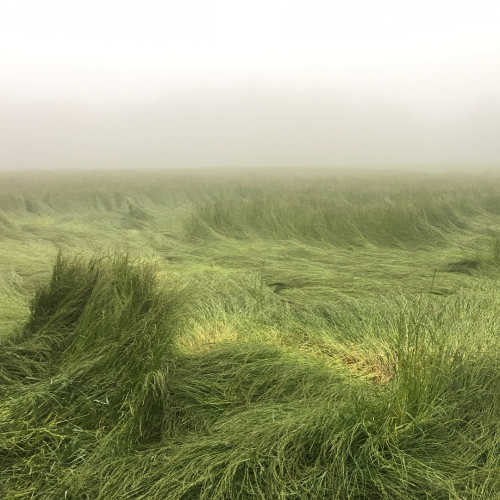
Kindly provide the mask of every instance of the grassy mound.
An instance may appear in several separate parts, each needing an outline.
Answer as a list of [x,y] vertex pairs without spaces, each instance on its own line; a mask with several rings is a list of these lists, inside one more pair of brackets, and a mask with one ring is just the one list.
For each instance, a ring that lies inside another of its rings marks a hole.
[[[500,497],[500,384],[498,323],[491,294],[457,295],[437,304],[432,296],[389,301],[393,307],[382,314],[354,302],[344,307],[296,309],[269,290],[274,317],[266,312],[266,296],[259,307],[233,293],[233,307],[218,310],[229,322],[232,311],[240,318],[252,319],[254,327],[268,323],[298,332],[301,324],[324,331],[323,336],[309,334],[308,346],[325,355],[315,356],[286,347],[255,341],[208,344],[197,350],[186,349],[181,340],[189,337],[187,326],[218,307],[214,299],[198,301],[198,312],[192,308],[197,291],[187,293],[181,283],[167,280],[159,287],[154,266],[133,262],[124,254],[89,259],[68,259],[58,255],[50,281],[36,290],[27,320],[15,335],[2,340],[0,352],[0,490],[3,498],[134,499],[327,499],[488,499]],[[359,374],[346,354],[354,343],[360,352],[377,351],[377,358],[387,375],[384,379]]]
[[85,263],[81,259],[68,260],[59,255],[50,282],[37,290],[31,305],[29,319],[17,335],[3,340],[0,355],[1,426],[0,437],[2,459],[1,486],[11,494],[37,490],[61,474],[65,469],[83,461],[84,457],[98,449],[104,441],[112,441],[119,447],[129,448],[157,438],[167,425],[168,387],[169,368],[175,359],[173,345],[181,323],[181,297],[178,293],[160,294],[157,289],[154,269],[144,265],[133,265],[126,256],[99,257]]

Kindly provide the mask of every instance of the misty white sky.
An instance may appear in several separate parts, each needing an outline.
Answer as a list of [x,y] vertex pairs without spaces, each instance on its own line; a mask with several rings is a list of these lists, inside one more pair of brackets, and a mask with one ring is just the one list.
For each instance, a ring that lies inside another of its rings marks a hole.
[[[80,134],[98,123],[121,123],[117,115],[109,117],[110,109],[127,108],[130,123],[134,112],[140,113],[147,129],[159,137],[161,131],[147,117],[149,103],[162,102],[160,108],[172,111],[173,102],[185,102],[185,112],[177,105],[175,117],[191,116],[196,134],[203,135],[200,122],[213,129],[207,114],[222,115],[233,112],[232,122],[247,113],[240,134],[256,133],[249,124],[247,101],[255,99],[254,114],[267,122],[265,111],[272,101],[274,126],[289,125],[290,119],[315,121],[319,108],[339,110],[331,104],[343,99],[353,109],[340,112],[343,117],[356,115],[350,126],[357,120],[386,124],[387,115],[399,115],[411,134],[427,127],[418,120],[426,120],[434,126],[447,124],[448,147],[454,143],[451,129],[471,119],[476,120],[476,135],[497,126],[500,102],[500,2],[491,0],[307,0],[174,0],[85,0],[1,0],[0,5],[0,133],[0,163],[16,164],[19,154],[29,152],[22,164],[39,158],[35,123],[53,125],[54,135],[68,120]],[[325,154],[322,163],[372,157],[358,153],[350,156],[347,151],[341,156]],[[226,164],[238,157],[237,149],[228,157],[213,155],[212,162]],[[275,151],[272,164],[290,160]],[[289,100],[276,105],[275,96],[285,92]],[[71,140],[62,144],[68,151],[65,162],[71,161]],[[288,106],[292,108],[282,122],[276,117]],[[204,110],[203,120],[195,111],[192,102]],[[431,159],[436,144],[424,148]],[[168,150],[156,159],[167,163]],[[114,134],[114,147],[119,147],[121,136]],[[231,104],[224,103],[224,92],[231,96]],[[45,148],[45,159],[49,165],[53,160]],[[364,146],[350,136],[349,140],[359,148]],[[155,110],[155,123],[164,122]],[[400,157],[411,163],[411,153]],[[304,150],[300,161],[306,161],[308,151]],[[94,111],[93,118],[88,115],[89,104]],[[390,119],[394,131],[401,127]],[[323,124],[332,118],[321,115]],[[108,114],[102,122],[105,104]],[[183,129],[190,134],[190,124]],[[323,95],[324,105],[317,101]],[[42,132],[50,135],[50,127]],[[217,102],[220,108],[208,105]],[[257,128],[260,120],[253,118]]]

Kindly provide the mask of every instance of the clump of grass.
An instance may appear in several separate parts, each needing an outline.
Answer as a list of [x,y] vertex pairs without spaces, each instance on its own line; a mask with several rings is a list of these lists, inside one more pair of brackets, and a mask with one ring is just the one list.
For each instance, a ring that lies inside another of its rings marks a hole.
[[[0,413],[0,445],[3,459],[0,474],[0,487],[5,491],[24,490],[33,480],[22,472],[29,457],[39,464],[43,479],[33,488],[40,488],[49,477],[48,464],[43,457],[47,438],[59,467],[79,462],[102,437],[111,433],[118,444],[127,449],[141,441],[154,439],[167,424],[169,399],[168,384],[169,367],[175,360],[174,340],[181,327],[184,298],[180,292],[161,293],[157,288],[155,269],[148,265],[136,265],[125,255],[113,255],[93,258],[88,263],[81,259],[66,259],[59,253],[50,282],[37,290],[30,308],[30,315],[19,335],[2,340],[0,386],[3,396]],[[85,437],[80,448],[80,437]]]
[[88,266],[77,259],[71,262],[62,258],[59,252],[54,266],[51,281],[46,285],[38,288],[30,305],[30,313],[29,318],[21,331],[15,337],[4,339],[0,354],[0,388],[6,390],[9,385],[25,380],[28,376],[31,380],[50,375],[54,363],[69,344],[73,334],[73,326],[78,320],[83,311],[96,283],[98,272],[97,262],[91,262]]
[[446,233],[467,228],[466,218],[462,212],[461,201],[441,199],[426,201],[416,199],[388,203],[385,196],[381,195],[374,201],[368,197],[365,203],[353,204],[334,196],[319,192],[312,198],[310,193],[303,193],[297,186],[294,190],[278,190],[268,194],[264,191],[249,198],[210,201],[196,205],[193,214],[185,221],[185,229],[189,235],[195,235],[208,229],[223,236],[238,238],[294,239],[306,242],[318,241],[343,246],[372,245],[390,247],[414,245],[422,246],[443,244],[446,240]]

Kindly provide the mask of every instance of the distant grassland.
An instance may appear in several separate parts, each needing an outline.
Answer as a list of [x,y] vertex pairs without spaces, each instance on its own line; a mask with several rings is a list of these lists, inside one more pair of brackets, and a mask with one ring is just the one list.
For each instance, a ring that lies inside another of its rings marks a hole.
[[0,498],[75,499],[463,499],[500,499],[500,174],[284,169],[280,170],[203,170],[0,174]]

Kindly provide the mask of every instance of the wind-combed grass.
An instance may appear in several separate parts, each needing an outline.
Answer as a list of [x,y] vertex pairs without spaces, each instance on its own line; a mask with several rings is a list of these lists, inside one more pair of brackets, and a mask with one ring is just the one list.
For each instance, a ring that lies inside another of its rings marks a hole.
[[[28,320],[16,336],[3,341],[0,416],[1,486],[4,496],[23,498],[146,498],[150,499],[305,498],[494,498],[500,494],[500,443],[499,346],[495,306],[484,290],[478,290],[475,301],[466,296],[451,297],[441,306],[432,301],[432,296],[400,304],[387,302],[384,314],[374,315],[361,303],[328,312],[312,309],[295,311],[286,304],[277,307],[267,326],[292,330],[294,325],[321,325],[323,336],[309,335],[309,347],[315,343],[326,354],[368,341],[366,352],[376,350],[391,372],[383,384],[353,371],[345,357],[320,358],[293,350],[293,336],[279,347],[254,341],[221,343],[191,352],[179,348],[189,296],[178,281],[158,291],[153,267],[131,261],[123,254],[85,260],[57,257],[51,281],[36,291]],[[239,297],[247,302],[247,326],[264,321],[265,296],[255,308],[242,290]],[[191,313],[193,319],[200,322],[206,313]],[[492,313],[483,317],[478,306]]]
[[240,238],[295,239],[301,241],[319,241],[343,246],[368,244],[380,246],[402,246],[415,245],[426,246],[446,243],[446,233],[468,228],[467,216],[481,211],[470,202],[469,197],[439,197],[431,201],[415,199],[395,202],[382,194],[377,198],[362,204],[349,202],[339,193],[304,193],[300,191],[277,190],[245,199],[212,201],[197,205],[195,211],[185,223],[187,231],[191,234],[203,233],[203,225],[219,235]]
[[326,170],[302,171],[60,173],[4,176],[0,189],[0,497],[26,499],[115,500],[122,499],[228,499],[488,500],[500,497],[500,316],[499,274],[500,182],[496,175],[354,172]]
[[133,265],[126,256],[97,257],[86,263],[79,259],[66,260],[59,254],[50,282],[37,290],[31,305],[29,319],[19,333],[2,341],[0,387],[3,395],[1,415],[2,472],[0,481],[4,492],[29,491],[34,479],[23,472],[27,465],[39,461],[42,483],[52,477],[43,458],[48,448],[54,451],[58,466],[68,465],[79,461],[87,451],[78,447],[79,436],[83,436],[95,446],[99,433],[106,435],[124,433],[121,444],[127,448],[137,441],[153,439],[163,426],[166,413],[163,408],[168,404],[168,369],[174,358],[174,338],[178,334],[182,317],[182,295],[179,291],[163,294],[156,290],[154,269],[146,265]]

